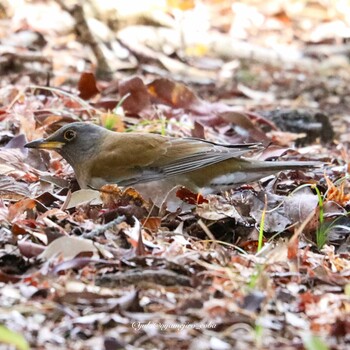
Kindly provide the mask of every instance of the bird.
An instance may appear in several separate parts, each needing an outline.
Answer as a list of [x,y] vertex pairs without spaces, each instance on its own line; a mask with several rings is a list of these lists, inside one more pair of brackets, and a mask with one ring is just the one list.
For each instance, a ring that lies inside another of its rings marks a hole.
[[83,189],[88,188],[99,189],[106,184],[116,184],[122,187],[132,187],[140,192],[152,197],[166,192],[176,186],[183,186],[196,193],[207,194],[218,192],[256,181],[262,178],[286,170],[315,168],[320,166],[319,162],[295,161],[261,161],[242,157],[256,148],[260,148],[259,144],[244,144],[224,145],[201,139],[193,138],[178,138],[156,134],[131,132],[127,133],[114,132],[94,124],[83,122],[74,122],[64,126],[46,138],[35,140],[26,144],[26,148],[54,150],[60,154],[71,166],[75,173],[78,184]]

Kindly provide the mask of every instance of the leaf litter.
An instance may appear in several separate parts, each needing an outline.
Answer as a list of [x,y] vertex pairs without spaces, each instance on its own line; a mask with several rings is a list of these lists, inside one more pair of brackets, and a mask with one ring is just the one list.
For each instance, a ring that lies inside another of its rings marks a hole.
[[[269,0],[268,5],[247,0],[232,4],[224,1],[208,2],[168,2],[167,7],[140,9],[142,16],[122,17],[120,29],[113,28],[113,12],[92,1],[74,9],[87,18],[88,26],[79,28],[96,34],[94,43],[83,41],[70,5],[63,1],[26,3],[20,8],[15,0],[0,7],[0,199],[1,243],[0,265],[2,341],[22,349],[171,348],[195,349],[298,348],[346,349],[349,342],[350,285],[348,146],[349,117],[347,88],[350,80],[345,41],[348,33],[345,3],[328,9],[321,1],[299,3],[298,8],[290,1]],[[55,153],[31,151],[22,148],[25,142],[46,136],[67,123],[80,120],[95,123],[120,132],[145,131],[180,137],[197,136],[219,143],[260,142],[267,148],[254,156],[261,159],[316,160],[326,163],[324,168],[312,172],[290,171],[223,193],[202,197],[183,188],[175,191],[181,207],[158,206],[131,189],[120,189],[114,184],[99,191],[78,189],[71,167]],[[199,13],[202,27],[197,32],[189,25]],[[258,251],[258,242],[262,237],[264,246]],[[94,51],[93,45],[101,45],[100,51]],[[120,15],[125,2],[120,1]]]

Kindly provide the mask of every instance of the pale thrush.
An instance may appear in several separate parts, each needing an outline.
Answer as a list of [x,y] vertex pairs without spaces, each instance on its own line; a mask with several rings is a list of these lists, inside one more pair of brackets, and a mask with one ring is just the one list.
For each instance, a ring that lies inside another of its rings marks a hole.
[[185,186],[191,190],[205,194],[224,190],[254,181],[283,170],[312,168],[320,166],[317,162],[283,161],[264,161],[242,158],[243,155],[254,149],[255,144],[221,145],[199,139],[166,137],[157,134],[141,133],[122,133],[110,131],[102,127],[87,123],[77,122],[66,125],[45,139],[40,139],[26,144],[25,147],[31,148],[53,150],[57,151],[73,168],[78,182],[81,188],[99,188],[106,184],[114,183],[120,186],[130,186],[140,190],[147,188],[149,194],[167,191],[177,185]]

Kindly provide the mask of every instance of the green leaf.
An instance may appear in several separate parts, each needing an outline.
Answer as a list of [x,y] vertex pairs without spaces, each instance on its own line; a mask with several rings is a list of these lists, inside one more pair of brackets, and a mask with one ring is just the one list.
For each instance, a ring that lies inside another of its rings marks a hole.
[[329,350],[329,347],[324,342],[322,339],[314,335],[308,334],[310,335],[305,336],[303,340],[305,348],[308,350]]
[[29,350],[30,348],[28,343],[24,337],[20,334],[11,330],[6,327],[2,325],[0,325],[0,344],[7,344],[15,346],[17,350]]
[[344,290],[344,292],[346,296],[350,296],[350,283],[348,284],[346,284]]

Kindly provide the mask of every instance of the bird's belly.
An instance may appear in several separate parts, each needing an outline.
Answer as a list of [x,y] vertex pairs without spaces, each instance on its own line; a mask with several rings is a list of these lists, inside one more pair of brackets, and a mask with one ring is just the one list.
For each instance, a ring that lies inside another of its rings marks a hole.
[[238,184],[245,183],[247,180],[247,173],[245,172],[233,172],[235,173],[230,173],[223,175],[217,176],[211,179],[210,182],[209,186],[213,188],[225,189],[229,187],[232,187]]

